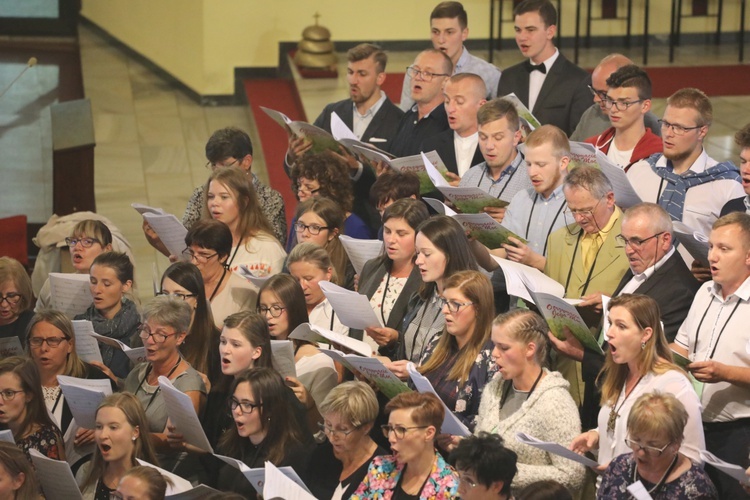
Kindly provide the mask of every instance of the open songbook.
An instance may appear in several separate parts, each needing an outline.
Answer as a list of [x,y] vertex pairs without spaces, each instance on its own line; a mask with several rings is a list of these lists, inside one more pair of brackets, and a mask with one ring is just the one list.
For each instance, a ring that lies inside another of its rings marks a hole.
[[[441,399],[445,412],[445,416],[440,431],[442,433],[465,437],[472,434],[465,425]],[[425,376],[418,372],[417,367],[411,362],[407,364],[407,370],[416,390],[422,393],[432,393],[440,399],[429,380]]]
[[350,328],[362,330],[372,327],[384,327],[383,322],[375,313],[367,296],[344,288],[328,281],[320,281],[319,285],[342,324]]
[[708,237],[702,233],[691,228],[680,221],[673,221],[673,225],[675,236],[679,243],[683,245],[690,255],[704,267],[710,267],[708,256],[709,249],[708,244]]
[[[264,494],[264,484],[266,481],[266,468],[250,468],[243,461],[233,458],[213,453],[215,457],[240,471],[259,494]],[[309,491],[292,467],[287,466],[277,469],[286,477],[309,494]]]
[[545,442],[522,432],[518,432],[516,435],[516,439],[521,443],[541,449],[549,453],[555,454],[581,464],[587,467],[591,467],[595,468],[599,466],[597,462],[582,455],[580,455],[557,443],[549,442]]
[[364,266],[366,262],[380,255],[383,250],[383,242],[380,240],[368,240],[356,239],[342,234],[339,239],[343,246],[357,274],[361,274]]
[[51,297],[51,307],[62,312],[71,319],[77,315],[84,313],[93,302],[90,290],[90,278],[88,274],[61,273],[49,273],[49,277]]

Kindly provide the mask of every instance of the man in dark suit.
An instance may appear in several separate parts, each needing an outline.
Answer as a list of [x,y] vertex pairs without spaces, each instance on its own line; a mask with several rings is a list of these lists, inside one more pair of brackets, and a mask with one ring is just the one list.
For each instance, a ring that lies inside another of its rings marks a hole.
[[591,77],[587,72],[566,59],[555,47],[553,41],[556,34],[557,12],[549,0],[524,0],[514,8],[515,39],[523,55],[527,60],[504,70],[501,75],[497,94],[502,97],[513,92],[542,124],[551,124],[557,126],[570,135],[576,127],[582,115],[591,104],[588,87],[591,83]]
[[478,123],[477,114],[481,106],[485,103],[486,87],[481,77],[472,73],[460,73],[450,77],[443,88],[444,103],[450,129],[428,139],[423,142],[422,147],[424,152],[435,150],[443,161],[451,174],[452,183],[457,186],[461,176],[471,167],[485,161],[478,147]]
[[[672,225],[671,218],[663,208],[654,203],[641,203],[630,208],[623,215],[621,234],[616,236],[628,259],[629,267],[612,296],[628,293],[644,294],[653,298],[659,305],[666,338],[668,342],[672,341],[688,313],[694,296],[700,285],[673,246]],[[557,351],[582,362],[582,374],[585,386],[582,414],[590,428],[595,427],[599,401],[595,380],[603,365],[604,357],[582,348],[576,339],[570,335],[564,342],[552,336],[551,340]]]

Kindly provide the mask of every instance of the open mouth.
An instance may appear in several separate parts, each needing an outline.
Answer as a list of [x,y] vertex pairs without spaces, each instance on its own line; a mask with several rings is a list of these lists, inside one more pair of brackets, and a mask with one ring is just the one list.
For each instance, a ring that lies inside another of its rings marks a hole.
[[111,445],[107,444],[100,444],[100,449],[102,452],[103,453],[108,453],[111,449]]

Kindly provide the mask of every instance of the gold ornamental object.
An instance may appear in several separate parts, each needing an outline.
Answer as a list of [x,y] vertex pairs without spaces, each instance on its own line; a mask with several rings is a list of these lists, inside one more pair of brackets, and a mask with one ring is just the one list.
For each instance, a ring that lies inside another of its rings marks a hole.
[[314,16],[315,20],[315,24],[307,27],[302,32],[303,39],[298,43],[298,49],[294,56],[294,60],[297,65],[303,68],[314,69],[328,69],[335,70],[337,63],[337,57],[334,51],[334,45],[331,40],[331,34],[328,29],[318,24],[318,19],[320,16],[317,12]]

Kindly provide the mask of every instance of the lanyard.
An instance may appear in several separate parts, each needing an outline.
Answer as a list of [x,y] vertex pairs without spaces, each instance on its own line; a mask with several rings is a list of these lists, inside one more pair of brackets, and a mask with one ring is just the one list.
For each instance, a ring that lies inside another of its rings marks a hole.
[[[552,231],[556,221],[562,211],[566,205],[566,201],[563,201],[563,203],[558,210],[550,225],[546,235],[542,255],[546,255],[546,251],[549,237]],[[534,211],[535,206],[538,198],[538,193],[535,193],[535,195],[527,223],[525,235],[525,239],[528,240],[529,236],[530,225]]]
[[[722,327],[719,333],[709,356],[707,359],[709,360],[713,358],[720,339],[725,329],[741,302],[741,298],[737,297],[738,298],[737,302],[726,321]],[[695,356],[697,348],[698,336],[702,326],[704,320],[713,302],[713,298],[705,310],[696,330],[693,348],[693,357]],[[715,325],[712,331],[712,339],[713,337],[713,332],[715,329]],[[717,318],[718,321],[718,315]]]
[[385,285],[385,289],[383,293],[383,297],[382,297],[380,306],[381,318],[384,326],[387,324],[384,312],[384,305],[389,289],[389,283],[391,275],[391,273],[387,271],[387,276]]
[[[415,331],[414,336],[410,350],[410,353],[407,353],[407,358],[413,359],[413,354],[415,346],[428,305],[429,301],[424,303],[424,307]],[[420,353],[419,360],[424,353],[426,347],[433,338],[427,339],[427,334],[425,336],[424,342],[421,348]],[[434,318],[430,324],[431,327],[434,323],[442,312],[442,309],[438,309],[438,311]],[[428,326],[427,332],[428,334],[430,329]],[[434,299],[431,296],[430,300]]]
[[[512,384],[513,384],[512,380],[507,380],[505,384],[503,395],[500,402],[500,409],[502,409],[512,389],[513,391]],[[541,378],[544,373],[544,369],[540,367],[540,372],[531,388],[526,397],[526,400],[528,400],[534,391]]]
[[[566,281],[565,288],[566,295],[570,281],[575,260],[577,254],[577,250],[583,234],[583,230],[581,230],[576,241],[572,258],[569,270]],[[590,268],[585,282],[584,283],[584,287],[580,295],[584,296],[587,290],[591,280],[594,268],[595,268],[599,253],[604,245],[603,243],[597,250],[596,254]]]
[[[151,396],[147,404],[144,409],[144,412],[148,410],[160,390],[161,387],[157,385],[155,392]],[[152,369],[152,365],[149,365],[144,376],[138,386],[138,389],[142,389],[146,393],[145,389],[143,389],[143,384],[146,380]],[[176,364],[175,364],[165,378],[169,379],[178,367],[182,361],[182,357],[180,355]]]
[[[518,170],[517,167],[514,171],[509,174],[507,179],[496,198],[500,199],[505,190],[508,186],[513,177]],[[480,178],[478,184],[477,182],[477,187],[480,187],[481,183],[485,176],[486,170],[490,167],[485,167]],[[501,179],[503,176],[501,173]],[[498,178],[498,183],[500,180]],[[489,194],[489,187],[488,192]]]

